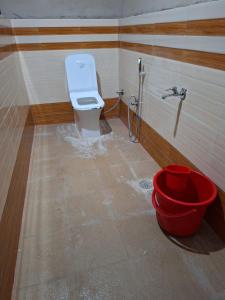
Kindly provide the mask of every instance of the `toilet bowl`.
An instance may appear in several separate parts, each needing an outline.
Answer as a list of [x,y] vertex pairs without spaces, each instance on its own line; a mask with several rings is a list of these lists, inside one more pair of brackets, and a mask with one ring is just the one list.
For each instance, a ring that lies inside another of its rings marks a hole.
[[101,112],[104,106],[104,102],[99,94],[98,89],[96,71],[95,62],[93,56],[89,54],[74,54],[66,57],[65,63],[66,69],[68,90],[71,103],[74,110],[75,118],[76,123],[81,136],[86,137],[95,137],[100,136],[100,129],[99,120]]

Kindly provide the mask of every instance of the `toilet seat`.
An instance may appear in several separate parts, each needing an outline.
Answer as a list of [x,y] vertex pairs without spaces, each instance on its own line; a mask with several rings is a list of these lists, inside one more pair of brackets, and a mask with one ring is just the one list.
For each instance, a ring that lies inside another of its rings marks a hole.
[[101,112],[104,106],[104,102],[99,93],[98,89],[98,85],[96,69],[94,57],[89,54],[79,53],[81,54],[73,54],[66,57],[65,62],[67,81],[68,91],[70,99],[74,112],[75,121],[81,137],[87,138],[92,137],[98,137],[101,135],[99,119],[100,119]]
[[89,91],[87,92],[72,92],[70,93],[70,97],[72,104],[73,108],[76,110],[83,110],[81,111],[96,109],[101,109],[103,108],[105,104],[103,100],[97,91]]

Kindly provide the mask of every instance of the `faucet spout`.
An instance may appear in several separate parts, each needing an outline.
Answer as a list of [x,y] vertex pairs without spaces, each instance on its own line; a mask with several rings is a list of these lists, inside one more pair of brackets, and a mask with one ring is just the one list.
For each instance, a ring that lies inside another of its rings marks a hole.
[[186,95],[187,90],[184,88],[182,88],[179,92],[177,87],[173,87],[169,89],[166,90],[168,91],[172,91],[172,93],[168,94],[162,96],[163,101],[164,100],[169,97],[181,97],[179,98],[183,101],[184,99],[185,101]]
[[175,96],[175,94],[173,93],[171,94],[167,94],[162,96],[163,101],[164,100],[169,97]]

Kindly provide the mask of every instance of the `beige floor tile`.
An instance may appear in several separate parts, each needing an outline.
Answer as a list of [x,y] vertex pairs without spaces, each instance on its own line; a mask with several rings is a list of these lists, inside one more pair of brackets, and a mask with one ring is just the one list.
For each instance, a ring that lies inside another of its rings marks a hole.
[[69,143],[60,139],[55,143],[47,143],[42,142],[42,145],[37,145],[33,147],[33,151],[32,156],[33,154],[33,159],[38,161],[43,160],[57,159],[59,161],[65,156],[69,156],[76,157],[77,153],[75,148]]
[[166,238],[159,227],[157,222],[155,216],[145,215],[137,215],[124,220],[119,221],[116,223],[117,227],[120,232],[122,240],[129,256],[130,257],[135,257],[142,256],[148,254],[150,255],[156,252],[156,253],[160,251],[161,255],[175,251],[176,246],[171,243],[166,243],[168,242]]
[[120,183],[125,183],[129,181],[130,180],[135,180],[136,178],[136,174],[132,168],[131,169],[130,165],[124,162],[121,162],[121,163],[114,165],[110,165],[109,168],[111,173],[114,177],[117,182]]
[[46,300],[69,299],[73,300],[78,299],[116,299],[120,300],[125,299],[138,299],[138,295],[136,292],[135,283],[131,271],[131,265],[127,262],[122,261],[115,264],[111,264],[106,267],[101,267],[94,270],[78,274],[80,275],[74,274],[68,277],[57,280],[51,281],[45,284],[35,286],[20,290],[18,294],[17,300]]
[[34,202],[38,202],[42,200],[43,199],[52,199],[56,201],[61,201],[67,196],[66,192],[65,181],[64,177],[50,177],[48,178],[43,179],[45,180],[40,180],[29,182],[27,189],[26,196],[27,200],[26,201],[27,203]]
[[101,184],[100,178],[98,170],[90,170],[90,171],[83,173],[76,177],[73,176],[66,173],[64,177],[65,181],[65,193],[70,196],[74,196],[78,194],[85,194],[90,192],[97,193]]
[[54,177],[56,178],[60,178],[62,175],[61,169],[60,167],[60,163],[58,159],[52,158],[54,159],[42,160],[37,160],[33,162],[31,170],[29,174],[29,181],[34,181],[43,180]]
[[212,298],[216,295],[220,298],[225,297],[225,267],[224,269],[225,261],[225,251],[224,244],[209,226],[206,222],[203,222],[199,230],[195,236],[186,238],[177,238],[176,240],[186,247],[193,250],[188,252],[182,251],[179,247],[180,255],[184,263],[189,271],[195,276],[196,280],[200,285]]
[[73,142],[77,140],[76,134],[77,134],[76,130],[73,124],[67,124],[63,125],[52,125],[49,130],[45,125],[42,133],[41,126],[39,126],[35,133],[33,147],[33,158],[39,160],[43,160],[48,159],[55,158],[60,160],[63,156],[76,156],[78,152],[76,147],[74,147]]
[[225,284],[224,280],[225,276],[224,263],[225,265],[224,256],[224,250],[222,256],[218,254],[214,255],[211,253],[207,255],[194,255],[190,253],[181,253],[182,262],[189,273],[191,273],[194,278],[200,289],[206,292],[210,299],[225,299]]
[[84,282],[78,290],[80,298],[77,299],[128,299],[130,300],[139,299],[134,278],[132,273],[132,269],[128,261],[121,261],[121,262],[114,264],[88,272]]
[[[18,269],[18,282],[17,286],[21,287],[26,287],[39,284],[50,280],[59,278],[64,276],[72,272],[71,265],[71,250],[68,246],[68,242],[63,235],[61,236],[48,238],[36,237],[28,238],[23,241],[23,248],[21,251],[22,256],[21,263]],[[61,246],[65,244],[65,247]]]
[[113,187],[117,185],[118,183],[117,179],[114,175],[110,166],[105,165],[107,166],[98,168],[99,188],[103,189],[110,187]]
[[58,147],[53,147],[50,145],[44,145],[40,146],[36,145],[36,146],[32,148],[32,159],[37,160],[46,160],[54,158],[56,159],[59,158],[59,154]]
[[134,191],[129,185],[119,184],[110,188],[104,188],[103,192],[105,199],[105,204],[108,210],[108,214],[111,219],[115,221],[125,219],[131,216],[146,215],[150,214],[150,208],[144,194]]
[[62,143],[62,139],[58,135],[51,133],[47,133],[45,134],[36,134],[34,135],[33,146],[34,148],[39,147],[49,146],[50,147],[56,147]]
[[57,279],[59,280],[54,280],[44,284],[36,285],[25,288],[21,288],[20,290],[15,291],[15,296],[12,300],[47,300],[45,299],[52,300],[56,300],[69,299],[73,300],[70,297],[72,291],[70,291],[66,281],[65,279]]
[[109,166],[119,165],[119,164],[123,163],[124,160],[119,149],[115,145],[113,140],[112,145],[111,146],[108,142],[107,145],[107,152],[103,155],[97,156],[94,162],[97,168],[103,168]]
[[119,232],[113,222],[108,221],[98,224],[90,222],[81,228],[71,231],[72,233],[73,254],[72,259],[70,263],[73,267],[74,271],[88,270],[94,268],[104,266],[115,263],[119,261],[127,259],[127,255],[125,249],[121,240]]
[[62,125],[53,124],[51,125],[39,125],[35,126],[35,136],[41,135],[46,136],[44,135],[49,135],[53,134],[53,135],[57,134],[58,128],[58,127]]
[[174,251],[167,251],[167,248],[163,251],[159,250],[148,255],[134,259],[131,263],[132,273],[135,278],[135,282],[136,290],[139,295],[139,299],[173,300],[176,299],[186,300],[191,299],[212,299],[198,284],[192,274],[188,272],[178,254]]
[[127,129],[118,118],[108,121],[114,132],[98,141],[78,141],[74,124],[36,126],[35,131],[35,140],[33,145],[23,221],[23,230],[21,234],[13,299],[25,300],[92,299],[122,300],[127,299],[160,300],[181,299],[207,299],[220,300],[225,299],[225,246],[205,223],[194,237],[180,239],[167,236],[159,228],[151,202],[151,189],[146,190],[140,187],[140,183],[143,179],[150,180],[159,167],[139,144],[129,142]]
[[25,224],[24,233],[24,237],[36,236],[38,237],[45,236],[49,236],[53,234],[62,234],[62,232],[66,230],[67,221],[65,217],[65,212],[64,203],[62,204],[56,201],[50,201],[47,199],[43,199],[38,202],[33,202],[27,205],[26,217]]
[[91,225],[92,224],[99,224],[108,217],[107,212],[107,207],[103,203],[104,199],[101,191],[97,193],[93,192],[88,192],[85,194],[78,194],[73,197],[66,198],[64,201],[65,203],[65,218],[68,219],[68,223],[70,228],[74,228]]
[[118,144],[118,147],[122,156],[123,156],[124,160],[128,162],[133,162],[147,160],[149,159],[149,155],[140,144],[137,143],[127,142],[125,143]]
[[111,119],[109,120],[108,121],[109,125],[112,127],[114,134],[119,135],[117,136],[123,137],[128,139],[128,132],[127,128],[123,125],[119,119]]
[[159,165],[152,159],[149,159],[145,160],[137,162],[130,162],[130,168],[132,168],[137,178],[153,178],[154,175],[161,169]]
[[79,177],[81,173],[87,173],[92,170],[96,170],[96,168],[95,161],[92,159],[84,159],[77,157],[72,157],[68,156],[62,158],[60,163],[61,167],[61,170],[62,174],[67,175],[73,176],[74,178],[75,179]]

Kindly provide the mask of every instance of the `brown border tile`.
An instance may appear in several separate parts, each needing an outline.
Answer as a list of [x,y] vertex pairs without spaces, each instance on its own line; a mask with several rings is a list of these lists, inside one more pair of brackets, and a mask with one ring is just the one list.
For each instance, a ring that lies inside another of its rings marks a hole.
[[0,283],[1,281],[0,290],[0,299],[9,300],[11,299],[17,255],[19,240],[22,218],[28,174],[34,128],[30,114],[28,114],[27,121],[23,132],[19,149],[17,155],[16,163],[15,164],[7,197],[0,224]]
[[165,58],[183,62],[202,66],[221,70],[225,71],[225,54],[214,53],[201,51],[181,49],[165,47],[148,45],[144,44],[136,43],[112,41],[104,42],[99,41],[97,42],[80,42],[46,43],[19,44],[15,45],[10,45],[10,47],[5,48],[3,52],[2,51],[2,56],[7,55],[9,49],[14,52],[16,47],[18,51],[30,51],[53,50],[80,49],[89,49],[112,48],[117,48],[126,49],[132,51],[139,52],[151,55]]
[[11,27],[8,27],[0,26],[0,35],[13,35],[13,31]]
[[146,24],[136,25],[120,26],[119,31],[120,33],[129,34],[140,34],[163,35],[182,35],[205,36],[225,36],[225,18],[217,19],[194,20],[190,21],[172,22],[162,23]]
[[[13,27],[12,32],[9,30],[7,30],[7,34],[21,35],[57,35],[80,34],[114,34],[118,33],[133,34],[140,34],[163,35],[182,35],[205,36],[225,36],[225,18],[220,18],[218,19],[192,20],[190,21],[168,22],[164,23],[142,24],[129,25],[123,26],[96,26],[74,27]],[[2,31],[4,35],[6,34],[4,28]],[[1,27],[0,29],[0,33],[1,35]]]
[[120,48],[129,50],[143,53],[151,55],[165,58],[179,61],[206,67],[213,68],[225,71],[225,54],[213,53],[200,51],[181,49],[156,46],[134,43],[125,42],[121,41],[120,44]]
[[10,44],[8,45],[7,45],[0,47],[0,60],[1,60],[7,57],[12,54],[12,53],[16,51],[16,45],[14,44]]
[[118,41],[96,41],[94,42],[66,42],[46,43],[37,43],[21,44],[17,44],[17,50],[20,51],[31,51],[50,50],[57,50],[78,49],[89,49],[110,48],[116,48],[120,45]]
[[63,35],[84,34],[116,34],[120,31],[118,26],[92,26],[90,27],[14,27],[13,30],[13,34],[18,36],[19,35],[23,35],[21,36],[28,35]]
[[[72,106],[70,102],[61,102],[57,103],[53,103],[41,104],[31,105],[31,111],[33,119],[34,124],[37,125],[50,124],[67,123],[74,122],[74,112]],[[104,99],[105,102],[105,106],[102,112],[102,118],[110,119],[111,118],[119,117],[119,106],[115,109],[108,113],[104,113],[114,106],[114,104],[119,100],[116,98],[112,98],[108,99]]]

